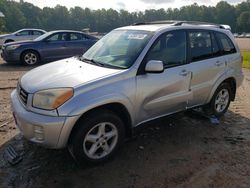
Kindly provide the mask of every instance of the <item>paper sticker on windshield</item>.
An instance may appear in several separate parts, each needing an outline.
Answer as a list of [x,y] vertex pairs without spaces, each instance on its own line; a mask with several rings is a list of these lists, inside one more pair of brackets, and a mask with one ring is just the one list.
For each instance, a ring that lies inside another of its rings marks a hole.
[[128,37],[128,39],[133,39],[142,40],[148,35],[144,34],[129,34]]

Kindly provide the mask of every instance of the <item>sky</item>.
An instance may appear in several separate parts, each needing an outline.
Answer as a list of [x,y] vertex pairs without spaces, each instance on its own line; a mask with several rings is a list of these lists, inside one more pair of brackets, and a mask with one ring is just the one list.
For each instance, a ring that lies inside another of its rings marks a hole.
[[[196,2],[200,5],[204,5],[208,6],[209,5],[214,6],[221,0],[125,0],[127,1],[121,0],[26,0],[24,1],[29,2],[41,8],[46,7],[44,6],[53,7],[57,5],[57,4],[68,7],[68,8],[78,6],[85,8],[87,7],[94,10],[103,8],[107,9],[112,8],[117,10],[124,9],[130,12],[135,11],[143,11],[146,9],[156,9],[165,8],[163,9],[172,8],[180,8],[181,6],[188,5],[192,4]],[[234,5],[235,4],[236,4],[241,2],[245,0],[228,0],[227,2]]]

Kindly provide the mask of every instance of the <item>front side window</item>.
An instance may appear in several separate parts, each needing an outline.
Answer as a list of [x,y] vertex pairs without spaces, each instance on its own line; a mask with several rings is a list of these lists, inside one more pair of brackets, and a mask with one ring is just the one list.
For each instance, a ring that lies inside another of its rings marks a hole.
[[236,50],[232,42],[225,34],[221,33],[216,33],[216,35],[221,45],[222,49],[222,53],[225,54],[231,54],[236,52]]
[[24,30],[19,32],[15,35],[20,36],[26,36],[30,35],[30,32],[28,30]]
[[191,62],[193,62],[203,60],[212,57],[214,53],[213,51],[216,51],[216,49],[213,49],[212,46],[212,42],[210,32],[206,31],[190,31],[188,35],[189,37],[189,46],[190,58]]
[[165,68],[172,67],[184,64],[186,63],[186,35],[185,31],[173,31],[165,34],[161,35],[153,45],[149,51],[146,58],[147,61],[152,60],[159,60],[163,62]]
[[66,33],[59,33],[55,34],[47,38],[47,41],[67,41],[68,39],[68,34]]
[[153,33],[148,31],[130,30],[114,30],[105,36],[92,46],[82,57],[82,59],[86,59],[90,60],[106,65],[112,66],[117,68],[126,69],[133,65],[133,64],[139,55],[153,35]]

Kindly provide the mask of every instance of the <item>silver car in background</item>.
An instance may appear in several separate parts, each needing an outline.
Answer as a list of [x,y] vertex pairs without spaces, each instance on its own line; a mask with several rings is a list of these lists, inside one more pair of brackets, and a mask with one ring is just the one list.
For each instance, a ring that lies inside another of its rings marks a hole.
[[46,33],[46,31],[39,29],[22,29],[10,34],[8,34],[0,35],[0,46],[1,46],[6,43],[18,41],[28,40],[32,40]]
[[130,136],[134,127],[154,119],[192,108],[201,107],[210,115],[221,116],[226,112],[231,102],[235,99],[236,89],[241,85],[243,78],[241,66],[242,58],[238,47],[231,32],[220,25],[194,22],[171,21],[142,23],[116,29],[112,31],[97,42],[81,57],[76,57],[62,60],[33,69],[20,78],[17,89],[12,92],[11,96],[13,111],[17,126],[25,137],[31,141],[52,148],[61,148],[68,147],[71,154],[77,161],[101,162],[111,157],[123,142],[125,138]]

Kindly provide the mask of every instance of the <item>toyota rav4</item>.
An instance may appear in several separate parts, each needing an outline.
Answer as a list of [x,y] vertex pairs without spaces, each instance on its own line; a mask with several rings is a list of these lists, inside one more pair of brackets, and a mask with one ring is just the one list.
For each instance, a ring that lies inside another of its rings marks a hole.
[[162,21],[158,22],[140,23],[116,29],[105,36],[80,57],[75,57],[58,61],[33,69],[20,78],[16,89],[11,94],[13,112],[17,125],[24,137],[33,142],[52,148],[61,148],[68,147],[71,154],[77,161],[101,162],[111,157],[117,150],[126,137],[130,136],[134,127],[151,120],[178,112],[197,107],[202,107],[205,112],[219,117],[226,112],[231,101],[235,99],[236,90],[242,82],[243,76],[241,67],[242,59],[239,49],[230,30],[221,25],[207,23],[180,21]]

